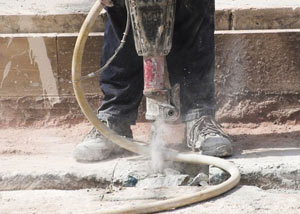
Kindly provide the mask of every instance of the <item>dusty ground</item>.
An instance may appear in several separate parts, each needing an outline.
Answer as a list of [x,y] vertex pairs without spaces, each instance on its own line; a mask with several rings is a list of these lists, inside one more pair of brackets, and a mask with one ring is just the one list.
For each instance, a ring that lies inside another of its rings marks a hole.
[[[162,190],[135,188],[131,189],[117,190],[110,194],[105,193],[105,200],[101,199],[112,173],[112,166],[118,165],[115,175],[117,179],[122,179],[130,173],[134,172],[140,175],[147,168],[147,164],[142,157],[133,157],[122,159],[115,157],[108,161],[95,164],[78,164],[71,157],[73,148],[91,128],[89,124],[83,123],[75,126],[70,126],[16,129],[0,129],[0,190],[0,213],[79,213],[124,205],[153,201],[163,195],[169,196],[180,190],[174,188]],[[242,172],[242,185],[224,196],[199,204],[175,211],[170,213],[196,213],[201,209],[202,213],[279,213],[288,213],[295,214],[300,212],[299,202],[300,178],[300,125],[275,125],[270,123],[241,125],[235,124],[223,124],[226,130],[234,140],[235,155],[229,160],[234,162]],[[182,137],[182,127],[171,127],[173,139],[169,146],[184,150],[186,148],[180,144]],[[149,124],[141,123],[133,127],[135,137],[141,140],[149,138]],[[260,188],[246,185],[260,186]]]
[[[44,213],[82,213],[99,211],[109,207],[114,208],[120,206],[150,202],[152,200],[136,200],[135,202],[123,200],[119,201],[101,201],[100,198],[102,194],[101,190],[58,191],[49,190],[47,191],[26,191],[6,192],[0,193],[2,196],[0,202],[0,210],[2,214],[7,214],[16,213],[21,214]],[[300,210],[299,199],[300,201],[300,196],[299,192],[263,191],[257,187],[245,186],[240,186],[225,195],[206,202],[194,205],[174,211],[164,212],[162,213],[183,214],[197,214],[195,213],[208,214],[214,213],[223,214],[283,214],[298,214]],[[132,195],[141,195],[141,193],[130,189],[125,196]],[[123,199],[125,197],[122,193],[114,193]]]
[[[87,134],[92,127],[88,122],[75,125],[68,125],[56,127],[30,128],[4,128],[0,130],[0,155],[32,155],[53,153],[58,154],[59,152],[68,153],[68,151],[57,151],[56,146],[58,145],[63,147],[65,146],[69,149],[81,141],[83,137]],[[223,124],[223,126],[227,132],[231,135],[234,141],[235,153],[243,154],[243,150],[254,150],[256,151],[263,148],[276,148],[281,149],[299,147],[300,141],[300,125],[294,125],[292,121],[291,124],[277,125],[272,123],[252,124]],[[185,146],[181,142],[183,139],[183,126],[169,126],[169,132],[166,133],[171,145],[176,148],[184,150]],[[144,141],[148,140],[150,136],[150,123],[140,123],[132,128],[136,139]]]

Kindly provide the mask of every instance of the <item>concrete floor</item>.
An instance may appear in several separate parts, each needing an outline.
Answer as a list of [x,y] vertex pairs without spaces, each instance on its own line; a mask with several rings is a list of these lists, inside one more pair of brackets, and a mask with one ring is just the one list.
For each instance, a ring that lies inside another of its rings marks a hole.
[[[103,200],[99,199],[104,195],[103,190],[95,189],[89,189],[72,191],[50,190],[45,190],[4,192],[0,192],[0,210],[2,214],[9,214],[13,213],[26,214],[40,214],[64,213],[80,214],[88,212],[96,213],[104,209],[118,208],[126,206],[150,202],[154,200],[146,200],[138,199],[130,201],[126,201],[126,197],[131,196],[139,196],[148,190],[137,190],[133,188],[125,190],[118,191],[105,195]],[[184,214],[197,214],[195,213],[208,214],[214,213],[221,214],[299,214],[300,210],[300,191],[289,192],[273,191],[264,191],[256,187],[250,186],[239,186],[224,195],[208,201],[180,209],[161,213]],[[111,200],[113,197],[115,201]]]
[[[74,126],[14,129],[10,128],[0,130],[0,191],[0,213],[82,213],[107,208],[152,201],[159,196],[180,193],[177,187],[171,187],[163,189],[145,188],[141,185],[136,188],[123,189],[115,188],[111,193],[107,193],[107,188],[112,180],[118,183],[124,181],[128,175],[134,175],[139,179],[139,183],[144,182],[151,173],[151,164],[147,159],[138,156],[128,157],[113,157],[109,160],[98,163],[88,164],[77,163],[72,158],[72,151],[74,147],[91,128],[89,124],[84,123]],[[235,155],[228,159],[238,166],[242,175],[241,185],[225,195],[209,201],[174,211],[169,213],[196,213],[200,208],[205,213],[273,213],[280,214],[284,212],[293,214],[299,213],[300,181],[300,125],[276,125],[269,123],[259,125],[255,124],[242,125],[232,124],[223,124],[226,131],[233,137]],[[173,138],[167,146],[186,151],[185,146],[181,143],[182,135],[182,127],[172,127]],[[148,140],[150,125],[141,123],[133,127],[135,137],[140,140]],[[184,191],[195,191],[187,187]],[[113,178],[112,173],[116,167]],[[105,199],[101,199],[103,195]]]

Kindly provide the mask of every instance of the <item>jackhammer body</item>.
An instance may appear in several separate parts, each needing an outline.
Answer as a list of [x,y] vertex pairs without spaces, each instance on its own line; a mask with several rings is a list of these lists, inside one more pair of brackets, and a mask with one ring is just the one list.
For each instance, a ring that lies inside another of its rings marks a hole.
[[146,119],[151,120],[156,120],[158,119],[174,123],[179,121],[180,117],[180,107],[179,84],[171,87],[169,82],[166,61],[166,57],[170,52],[172,45],[173,29],[174,31],[175,14],[176,0],[126,0],[129,7],[136,49],[139,56],[143,56],[144,66],[144,94],[146,97],[147,108],[146,113]]

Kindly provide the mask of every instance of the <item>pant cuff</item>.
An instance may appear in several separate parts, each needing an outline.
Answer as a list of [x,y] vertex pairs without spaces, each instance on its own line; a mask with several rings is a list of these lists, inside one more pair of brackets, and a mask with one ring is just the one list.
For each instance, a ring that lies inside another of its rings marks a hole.
[[216,109],[212,107],[211,108],[207,107],[204,108],[194,109],[187,112],[186,114],[182,115],[182,122],[185,122],[193,120],[198,119],[203,116],[208,115],[213,116],[214,118],[216,110]]
[[106,112],[103,112],[99,111],[97,115],[97,117],[101,120],[108,121],[110,123],[119,123],[131,125],[135,125],[136,123],[136,118],[137,116],[133,114],[123,115],[113,115]]

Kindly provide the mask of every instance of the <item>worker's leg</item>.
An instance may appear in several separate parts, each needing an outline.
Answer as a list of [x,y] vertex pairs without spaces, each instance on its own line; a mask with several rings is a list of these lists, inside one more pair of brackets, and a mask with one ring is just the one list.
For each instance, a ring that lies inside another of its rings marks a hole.
[[[143,79],[142,58],[138,57],[135,48],[131,29],[125,45],[114,60],[100,76],[100,83],[104,96],[101,106],[98,111],[98,117],[112,129],[120,135],[128,137],[132,137],[132,132],[129,126],[136,123],[138,107],[143,95]],[[98,161],[106,159],[113,153],[121,153],[125,151],[111,142],[94,129],[93,129],[74,150],[74,158],[78,161]],[[101,64],[104,65],[119,45],[122,36],[125,29],[126,19],[126,13],[124,5],[116,5],[112,8],[108,8],[108,16],[106,24],[103,48],[102,53]]]
[[175,26],[172,51],[167,58],[170,75],[170,79],[172,84],[179,82],[181,89],[181,106],[182,120],[187,122],[187,135],[188,145],[195,150],[202,150],[206,154],[221,156],[231,155],[232,149],[229,139],[214,120],[215,108],[214,81],[214,10],[214,0],[184,0],[182,1],[177,1],[177,6]]
[[[188,0],[190,1],[184,0],[182,1],[177,1],[177,5],[176,18],[172,50],[168,57],[167,57],[171,83],[179,82],[181,87],[181,109],[183,121],[186,121],[197,118],[202,115],[214,115],[215,110],[214,87],[214,77],[214,0]],[[185,4],[186,2],[191,4],[189,5]]]
[[[100,108],[98,112],[98,115],[100,119],[118,123],[135,124],[137,117],[137,113],[138,107],[143,95],[143,71],[142,58],[137,56],[133,39],[132,30],[130,29],[124,48],[119,53],[112,63],[108,67],[100,76],[100,84],[104,97]],[[102,51],[101,65],[103,66],[113,53],[119,45],[125,29],[126,21],[126,12],[123,6],[116,5],[112,8],[108,8],[108,17],[105,30],[104,43]]]

